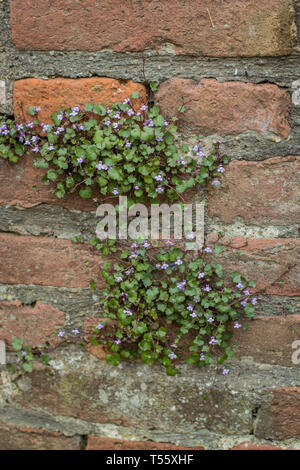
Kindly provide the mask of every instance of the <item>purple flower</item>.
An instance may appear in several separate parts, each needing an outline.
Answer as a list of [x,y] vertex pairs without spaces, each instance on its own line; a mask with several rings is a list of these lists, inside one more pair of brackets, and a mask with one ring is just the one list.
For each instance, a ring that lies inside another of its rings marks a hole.
[[80,334],[80,332],[78,328],[76,328],[72,330],[72,332],[75,336],[76,335]]
[[147,248],[151,246],[151,244],[147,241],[146,240],[143,244],[143,247]]
[[250,301],[252,305],[256,305],[257,303],[257,297],[256,299],[255,297],[250,300]]
[[47,124],[42,124],[42,132],[46,133],[50,129],[50,125],[49,124],[45,125]]
[[211,316],[209,316],[209,318],[207,320],[208,323],[213,323],[214,322],[214,318]]
[[73,107],[71,112],[70,115],[71,116],[77,116],[80,110],[80,106],[77,106]]
[[104,123],[106,126],[110,126],[111,125],[111,121],[109,118],[105,120]]
[[237,285],[236,283],[236,288],[241,289],[239,290],[243,289],[244,285],[241,281],[240,282],[239,281]]
[[53,144],[50,144],[47,150],[50,151],[54,150],[54,148]]
[[190,317],[195,318],[197,317],[197,314],[194,312],[190,314]]
[[170,240],[168,240],[164,243],[167,245],[173,246],[175,244]]
[[223,165],[219,165],[218,169],[216,170],[220,173],[224,173],[225,171],[225,169],[221,166]]
[[193,311],[194,310],[194,306],[190,304],[189,304],[187,308],[188,311]]
[[172,360],[177,358],[176,354],[172,351],[172,352],[168,354],[168,357]]
[[132,145],[132,143],[126,139],[125,140],[125,146],[126,148],[130,148]]
[[183,263],[183,262],[180,257],[177,257],[177,259],[174,264],[179,266],[180,265],[184,264]]
[[121,341],[122,340],[118,339],[113,342],[118,345],[119,343],[120,345]]
[[204,353],[201,353],[199,359],[201,361],[205,360]]
[[112,192],[114,195],[118,195],[119,193],[118,189],[116,188],[114,188]]
[[22,354],[22,358],[23,357],[27,356],[27,352],[26,351],[22,351],[21,356]]
[[99,330],[100,330],[104,328],[104,325],[100,322],[94,327]]
[[26,127],[32,129],[34,127],[34,123],[30,121],[29,120],[26,124]]
[[113,128],[117,129],[119,126],[119,122],[114,122],[113,124]]
[[156,181],[162,182],[163,180],[163,176],[161,172],[156,176],[154,177]]
[[141,188],[137,185],[135,185],[134,188],[135,190],[139,190]]
[[246,289],[242,292],[246,295],[249,296],[250,294],[249,290],[247,289]]
[[225,368],[225,366],[223,366],[222,369],[222,373],[223,375],[227,375],[228,374],[230,370]]
[[164,192],[164,188],[162,186],[158,186],[156,189],[156,191],[159,195],[160,194]]
[[184,280],[180,282],[177,284],[177,287],[178,289],[183,291],[184,289],[185,291],[186,285],[186,280]]
[[130,118],[132,115],[134,115],[134,111],[130,108],[127,108],[126,112]]
[[209,344],[213,345],[218,344],[218,340],[214,338],[216,337],[212,336],[209,342]]
[[34,152],[39,152],[39,146],[35,146],[32,150]]
[[178,346],[177,343],[176,344],[175,342],[171,344],[171,348],[176,349],[177,349]]
[[210,286],[208,285],[210,284],[206,284],[206,286],[202,289],[206,292],[210,292],[211,290]]
[[145,121],[143,125],[145,126],[152,127],[154,126],[153,120],[151,119],[149,119]]
[[24,129],[24,128],[23,124],[19,124],[19,126],[17,123],[16,127],[18,131],[20,131]]
[[212,248],[209,246],[207,246],[204,250],[204,252],[209,253],[213,252],[212,251]]
[[198,279],[201,279],[205,277],[205,273],[203,272],[198,272]]
[[247,300],[244,300],[239,303],[244,307],[247,305]]
[[166,269],[167,269],[169,265],[167,263],[163,262],[161,265],[161,269],[165,270]]
[[142,111],[146,111],[148,108],[148,106],[144,104],[143,104],[140,109]]
[[60,329],[59,328],[57,335],[59,337],[63,337],[65,335],[65,331],[64,331]]
[[211,183],[213,186],[217,187],[221,185],[221,182],[216,178],[214,178]]
[[234,324],[234,328],[240,328],[243,326],[237,322],[239,321],[235,321]]
[[122,282],[123,281],[123,277],[120,275],[119,275],[115,277],[115,280],[118,282]]
[[83,163],[84,161],[84,159],[82,155],[81,157],[77,158],[77,162],[79,163]]
[[131,310],[127,308],[126,307],[123,311],[123,313],[127,315],[128,316],[132,316],[133,314]]
[[62,113],[58,115],[57,116],[57,120],[61,121],[64,117],[64,114]]

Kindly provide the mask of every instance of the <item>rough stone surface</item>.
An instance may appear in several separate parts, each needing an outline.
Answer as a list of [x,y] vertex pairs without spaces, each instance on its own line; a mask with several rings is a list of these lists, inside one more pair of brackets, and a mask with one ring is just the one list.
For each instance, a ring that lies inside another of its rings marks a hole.
[[60,240],[52,238],[32,237],[25,237],[8,234],[0,234],[0,255],[6,262],[1,264],[0,273],[0,282],[10,284],[28,284],[47,285],[59,287],[88,287],[91,279],[95,280],[99,287],[103,287],[103,281],[100,276],[102,262],[99,254],[95,256],[88,246],[84,245],[78,245],[66,240]]
[[251,442],[247,442],[240,444],[230,450],[233,450],[276,450],[285,450],[281,448],[271,445],[264,445],[254,444]]
[[231,162],[227,168],[219,190],[212,192],[209,202],[209,216],[216,217],[221,221],[226,223],[233,222],[235,218],[240,217],[247,223],[253,223],[267,225],[273,224],[283,225],[300,224],[299,204],[300,200],[299,188],[300,180],[300,157],[291,156],[286,158],[272,158],[262,162]]
[[38,301],[34,307],[26,306],[22,306],[20,302],[16,301],[10,302],[0,302],[0,339],[9,343],[15,338],[22,338],[24,346],[44,347],[47,342],[52,345],[58,344],[58,340],[55,334],[56,329],[65,325],[65,314],[49,305],[48,306]]
[[0,450],[81,450],[81,441],[80,436],[74,437],[67,437],[56,433],[38,429],[19,427],[14,426],[3,423],[0,423]]
[[[217,134],[222,136],[239,134],[250,130],[262,134],[272,133],[287,138],[289,134],[289,126],[288,122],[290,101],[288,93],[271,84],[257,85],[233,82],[220,83],[213,79],[204,79],[199,83],[192,80],[178,79],[172,79],[161,84],[155,95],[157,103],[161,106],[163,113],[170,117],[177,114],[179,124],[198,130],[204,135]],[[177,110],[181,103],[185,108],[185,112],[180,114]]]
[[86,450],[176,450],[203,450],[203,447],[182,447],[166,443],[162,443],[149,441],[124,441],[116,439],[104,438],[89,436]]
[[[252,320],[247,320],[248,328],[246,331],[234,329],[234,333],[231,341],[233,345],[238,345],[236,352],[237,357],[247,356],[252,357],[255,362],[281,365],[289,367],[294,367],[292,360],[292,355],[294,351],[292,346],[294,341],[300,338],[300,314],[292,314],[282,317],[259,317]],[[298,350],[300,350],[300,341]]]
[[300,387],[286,387],[271,390],[272,396],[272,401],[268,406],[263,405],[258,415],[256,427],[256,436],[269,439],[273,438],[281,440],[282,439],[300,437]]
[[[228,436],[249,435],[253,430],[257,420],[253,418],[257,409],[261,408],[260,420],[266,427],[269,419],[269,407],[272,400],[272,388],[297,387],[300,382],[300,368],[295,369],[246,361],[234,362],[230,364],[230,376],[224,377],[213,368],[204,369],[179,364],[179,376],[167,377],[163,368],[156,366],[150,368],[142,364],[123,363],[115,368],[87,353],[78,351],[73,346],[54,352],[51,363],[54,371],[36,370],[29,376],[17,379],[17,388],[12,394],[8,394],[7,405],[26,409],[29,415],[38,411],[48,413],[56,417],[63,416],[95,423],[103,423],[103,429],[110,424],[140,429],[154,430],[165,433],[165,439],[155,438],[157,442],[165,441],[178,444],[172,439],[168,439],[168,433],[175,429],[178,434],[187,433],[191,436],[199,435],[203,432],[223,433]],[[125,434],[120,437],[106,434],[106,437],[128,440]],[[143,440],[143,438],[134,438],[132,433],[130,439]],[[194,444],[188,446],[202,445],[194,440]],[[100,435],[95,432],[91,435]]]
[[42,235],[53,236],[59,238],[71,239],[76,236],[80,236],[87,241],[96,234],[96,226],[99,220],[95,215],[95,211],[81,211],[73,209],[69,211],[61,207],[53,205],[42,204],[25,209],[17,204],[13,206],[0,206],[0,231],[17,233],[21,235],[33,235],[37,236]]
[[5,82],[4,80],[0,80],[0,105],[5,105],[6,103],[6,87]]
[[[223,264],[225,272],[231,272],[236,271],[245,276],[248,281],[253,280],[257,282],[256,291],[264,289],[267,294],[291,296],[299,296],[300,292],[300,276],[299,269],[300,239],[249,239],[241,237],[231,239],[225,238],[218,241],[223,245],[223,252],[214,259]],[[294,267],[278,281],[274,283],[287,269],[289,265]],[[209,238],[212,242],[216,240],[216,236],[211,234]]]
[[131,94],[135,91],[139,92],[140,98],[134,103],[134,107],[138,109],[141,104],[147,102],[146,90],[144,86],[133,81],[123,82],[114,79],[106,78],[94,77],[92,78],[84,78],[75,80],[62,78],[58,78],[46,80],[38,79],[29,79],[19,80],[15,82],[13,95],[15,116],[19,115],[21,120],[32,120],[32,117],[27,113],[29,105],[40,106],[41,110],[38,115],[40,122],[51,122],[51,114],[57,112],[61,107],[66,108],[70,108],[77,105],[84,105],[87,103],[110,105],[117,101],[122,101],[126,98],[130,98]]
[[161,1],[155,0],[150,2],[143,0],[135,3],[119,1],[112,3],[107,0],[98,3],[88,0],[78,3],[73,0],[66,0],[63,5],[58,1],[48,1],[24,0],[21,6],[18,1],[12,0],[11,7],[12,36],[17,47],[21,49],[53,50],[95,50],[110,48],[119,51],[135,51],[150,48],[169,48],[179,53],[214,56],[267,56],[286,55],[291,52],[296,33],[294,21],[293,1],[289,0],[270,0],[265,4],[263,14],[258,0],[250,0],[246,3],[227,0],[225,5],[220,7],[218,0],[209,1],[202,0],[196,4],[192,0],[188,0],[183,3],[171,3],[166,0]]

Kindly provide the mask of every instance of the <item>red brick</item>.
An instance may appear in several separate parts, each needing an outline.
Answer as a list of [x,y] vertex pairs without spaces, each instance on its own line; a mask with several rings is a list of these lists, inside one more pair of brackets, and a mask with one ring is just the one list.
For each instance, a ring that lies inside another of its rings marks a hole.
[[122,101],[126,98],[130,98],[131,94],[135,91],[139,92],[140,96],[138,100],[133,102],[135,107],[139,108],[141,104],[147,102],[146,90],[143,85],[131,81],[125,82],[109,78],[93,77],[92,78],[72,79],[58,78],[46,80],[40,79],[24,79],[15,81],[13,93],[14,112],[15,116],[20,115],[21,119],[32,120],[32,118],[27,111],[30,105],[42,107],[39,113],[39,118],[40,122],[51,122],[51,114],[58,111],[61,107],[68,108],[77,105],[83,105],[87,103],[110,105],[118,101]]
[[[230,450],[287,450],[282,448],[271,445],[258,444],[254,444],[251,442],[244,442],[233,448]],[[287,449],[290,450],[292,449]]]
[[260,438],[271,439],[276,439],[280,440],[300,437],[300,387],[286,387],[268,390],[271,394],[272,399],[270,405],[264,405],[259,412],[255,435]]
[[185,2],[171,2],[167,0],[143,0],[136,2],[120,0],[116,1],[104,0],[97,2],[93,0],[65,0],[62,4],[61,0],[11,0],[10,6],[13,41],[19,49],[52,50],[89,50],[94,51],[108,48],[117,51],[140,51],[144,49],[158,49],[168,46],[178,53],[219,57],[224,56],[270,56],[285,55],[291,52],[295,37],[294,10],[292,0],[268,0],[262,9],[259,0],[249,0],[245,2],[236,2],[236,0],[227,0],[225,6],[216,0],[185,0]]
[[[68,209],[85,210],[89,211],[96,210],[97,204],[94,203],[92,199],[84,199],[80,197],[78,193],[67,194],[63,199],[57,198],[54,193],[55,185],[46,185],[40,180],[45,171],[37,168],[33,166],[33,158],[30,154],[22,156],[17,164],[9,164],[6,160],[0,159],[0,205],[18,205],[25,208],[29,208],[35,206],[45,203],[58,205]],[[94,197],[98,196],[99,192],[94,191]]]
[[21,427],[9,424],[0,423],[0,450],[80,450],[81,448],[80,436],[71,437],[67,437],[59,433],[36,429]]
[[[253,280],[257,282],[256,291],[259,289],[265,289],[266,293],[276,295],[296,296],[300,294],[300,265],[299,261],[300,253],[300,239],[260,239],[237,237],[231,239],[225,237],[217,242],[223,246],[223,252],[219,255],[213,258],[224,265],[224,271],[228,273],[236,271],[242,274],[248,281]],[[273,285],[270,284],[280,277],[286,270],[288,265],[295,265],[281,280]],[[216,235],[212,234],[208,238],[208,243],[213,243],[216,239]]]
[[[214,79],[204,79],[199,82],[188,79],[171,79],[161,84],[156,94],[156,101],[161,107],[163,113],[169,118],[177,114],[179,125],[189,127],[200,132],[205,135],[218,134],[222,136],[238,134],[250,130],[262,134],[273,133],[287,139],[289,132],[289,126],[288,122],[290,105],[290,98],[289,93],[272,84],[255,84],[236,82],[228,82],[220,83]],[[178,113],[177,109],[180,104],[185,104],[185,113]]]
[[103,437],[99,437],[89,436],[86,450],[203,450],[203,447],[187,447],[177,446],[172,444],[166,443],[162,443],[150,441],[128,441],[122,440]]
[[298,196],[299,190],[299,180],[297,176],[300,171],[300,157],[289,156],[285,158],[277,157],[260,162],[238,161],[232,161],[226,168],[226,172],[220,190],[212,192],[209,203],[209,216],[216,217],[226,223],[233,222],[235,218],[240,217],[246,222],[273,224],[293,224],[300,223]]
[[[238,348],[236,351],[236,357],[246,356],[250,356],[257,362],[291,367],[295,367],[292,361],[292,355],[294,351],[291,344],[296,340],[300,338],[300,314],[295,314],[282,317],[258,317],[251,320],[247,320],[248,329],[244,331],[239,329],[233,329],[232,345],[238,344]],[[257,310],[260,309],[258,304]]]
[[0,339],[10,342],[15,338],[22,338],[24,345],[40,347],[45,345],[47,341],[51,345],[59,343],[55,334],[56,328],[63,327],[65,320],[65,314],[49,305],[38,302],[34,307],[28,306],[23,306],[17,301],[11,302],[0,302]]
[[95,255],[88,246],[81,244],[75,244],[71,241],[44,237],[19,236],[12,234],[0,234],[0,256],[3,261],[0,268],[0,282],[8,284],[33,284],[50,286],[75,288],[80,287],[89,287],[90,280],[94,279],[99,287],[103,287],[104,283],[100,276],[102,261],[99,254]]

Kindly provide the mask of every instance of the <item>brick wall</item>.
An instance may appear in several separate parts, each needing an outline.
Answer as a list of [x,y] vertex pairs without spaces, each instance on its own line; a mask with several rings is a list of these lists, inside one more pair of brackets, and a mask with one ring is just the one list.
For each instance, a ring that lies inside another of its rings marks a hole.
[[[300,338],[299,204],[300,200],[300,41],[297,33],[300,29],[300,0],[267,0],[262,7],[258,0],[187,0],[83,1],[67,0],[1,0],[0,5],[0,112],[16,116],[30,105],[41,105],[44,123],[56,108],[94,102],[108,105],[139,91],[144,102],[149,98],[149,82],[160,83],[153,97],[167,117],[174,115],[182,96],[187,110],[177,122],[187,139],[201,131],[206,147],[217,140],[230,160],[222,188],[209,196],[206,229],[209,238],[219,231],[225,231],[223,264],[257,279],[260,287],[272,282],[290,263],[297,264],[279,284],[268,289],[247,332],[237,332],[232,342],[240,346],[228,377],[219,377],[212,383],[210,371],[182,365],[178,376],[166,378],[163,370],[138,364],[123,364],[115,369],[107,365],[99,351],[84,352],[74,347],[55,350],[52,372],[42,367],[31,374],[14,378],[4,371],[0,380],[0,449],[143,449],[300,448],[300,366],[292,363],[292,343]],[[82,327],[90,317],[98,318],[103,284],[100,274],[102,260],[94,256],[86,245],[75,246],[70,239],[81,232],[86,237],[95,229],[94,205],[73,195],[59,201],[40,181],[40,171],[32,166],[28,155],[14,167],[0,160],[0,339],[8,340],[17,334],[38,345],[49,340],[51,329],[66,326]],[[97,291],[88,290],[90,278],[97,280]]]

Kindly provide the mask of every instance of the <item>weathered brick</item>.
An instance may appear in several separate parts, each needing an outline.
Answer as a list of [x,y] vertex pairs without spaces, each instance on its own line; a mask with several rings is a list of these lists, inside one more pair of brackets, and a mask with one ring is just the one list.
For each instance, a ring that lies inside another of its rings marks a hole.
[[183,2],[171,2],[167,0],[159,0],[132,2],[121,0],[113,2],[106,0],[99,2],[92,0],[77,1],[69,0],[62,2],[58,0],[23,0],[20,4],[19,0],[11,0],[11,12],[12,38],[19,49],[54,50],[88,50],[92,51],[108,48],[117,51],[140,51],[144,49],[162,49],[167,48],[183,54],[214,56],[273,56],[290,54],[295,37],[294,10],[292,0],[267,0],[262,11],[259,0],[249,0],[245,2],[237,2],[233,0],[227,0],[225,5],[216,0],[201,0],[197,2],[190,0]]
[[280,440],[300,437],[300,387],[288,387],[284,388],[277,388],[269,390],[272,396],[271,404],[263,406],[258,415],[258,421],[255,430],[255,435],[261,438],[270,439],[278,439]]
[[63,327],[65,320],[65,314],[51,306],[38,302],[34,307],[28,306],[24,306],[18,301],[0,302],[0,339],[10,342],[17,337],[22,338],[24,345],[40,347],[45,346],[46,342],[52,345],[57,344],[59,340],[55,335],[56,328]]
[[38,429],[28,428],[13,425],[4,423],[0,423],[0,450],[81,450],[81,445],[80,436],[68,437],[58,433]]
[[[258,317],[247,321],[248,329],[245,331],[238,329],[233,329],[234,333],[232,339],[232,345],[238,344],[238,348],[235,353],[236,357],[246,356],[251,357],[257,362],[291,367],[295,367],[292,361],[292,355],[294,351],[292,345],[294,341],[300,338],[300,314],[291,315],[293,314],[282,317],[278,316],[274,317]],[[260,309],[258,304],[257,310]]]
[[89,436],[86,450],[203,450],[203,447],[184,447],[178,446],[168,443],[157,442],[149,441],[128,441],[116,439],[101,437]]
[[[92,198],[88,199],[81,198],[78,193],[67,194],[63,199],[57,198],[54,193],[54,185],[47,186],[40,180],[45,171],[37,168],[33,166],[33,159],[32,155],[28,154],[20,158],[18,164],[11,164],[4,159],[0,159],[0,205],[18,205],[25,208],[33,207],[44,203],[51,204],[56,204],[65,208],[75,210],[84,210],[91,211],[96,210],[97,205],[93,202]],[[95,189],[93,197],[99,196],[99,193]]]
[[[222,136],[238,134],[250,130],[262,134],[273,133],[287,139],[289,133],[289,126],[288,122],[290,105],[290,98],[289,93],[272,84],[256,84],[236,82],[228,82],[220,83],[214,79],[204,79],[199,82],[188,79],[178,79],[174,78],[166,81],[160,85],[155,95],[156,102],[160,105],[163,113],[169,118],[177,114],[179,125],[189,127],[206,135],[217,133]],[[185,112],[179,114],[177,110],[182,103],[185,107]]]
[[75,244],[71,241],[44,237],[19,236],[12,234],[0,234],[0,256],[3,261],[0,268],[0,282],[10,284],[30,284],[45,285],[57,287],[89,287],[90,280],[94,279],[99,287],[103,287],[104,282],[100,275],[102,261],[100,256],[93,253],[88,246],[81,244]]
[[300,157],[289,156],[285,158],[277,157],[260,162],[232,161],[227,167],[222,186],[216,191],[212,192],[209,203],[209,216],[216,217],[226,223],[233,222],[235,218],[240,217],[246,222],[283,225],[300,223],[299,204],[299,189]]
[[[225,237],[217,242],[223,246],[223,252],[219,255],[213,257],[216,261],[223,263],[225,272],[229,273],[235,271],[239,272],[248,280],[255,280],[257,283],[256,290],[265,289],[266,293],[276,295],[296,296],[300,294],[300,265],[299,261],[300,253],[300,239],[260,239],[237,237],[230,239]],[[288,266],[294,266],[283,277],[272,285],[271,284],[281,276],[288,268]],[[217,237],[211,233],[208,238],[208,243],[213,243]]]
[[20,120],[32,120],[32,117],[27,112],[30,105],[42,107],[39,113],[39,118],[40,122],[51,122],[51,114],[58,111],[61,107],[68,108],[77,105],[83,105],[87,103],[110,105],[118,101],[122,101],[126,98],[130,98],[132,92],[136,91],[140,93],[140,98],[133,103],[136,109],[142,104],[147,102],[146,90],[144,86],[133,81],[121,82],[115,79],[98,77],[72,79],[58,78],[46,80],[40,79],[24,79],[15,81],[13,93],[14,113],[16,116],[20,115]]
[[[275,446],[271,445],[259,444],[255,444],[251,442],[244,442],[233,448],[230,450],[287,450],[287,449],[282,449],[282,448]],[[292,449],[288,449],[288,450],[290,450]]]

